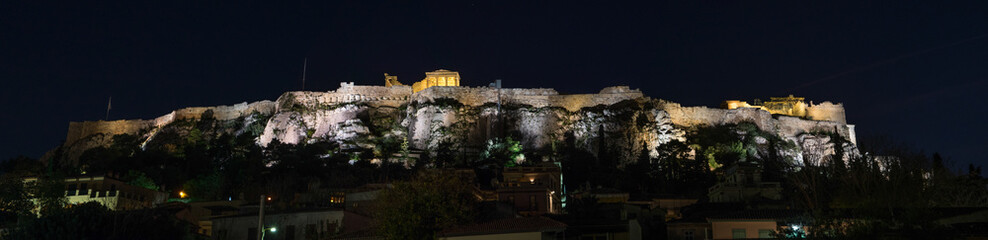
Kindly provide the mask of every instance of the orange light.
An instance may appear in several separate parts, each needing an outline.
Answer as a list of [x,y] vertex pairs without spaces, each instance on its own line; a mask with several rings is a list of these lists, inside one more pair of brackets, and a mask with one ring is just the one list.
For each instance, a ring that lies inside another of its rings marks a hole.
[[184,191],[181,191],[179,192],[180,198],[186,198],[187,195]]
[[267,197],[267,201],[271,201],[273,199],[271,197]]

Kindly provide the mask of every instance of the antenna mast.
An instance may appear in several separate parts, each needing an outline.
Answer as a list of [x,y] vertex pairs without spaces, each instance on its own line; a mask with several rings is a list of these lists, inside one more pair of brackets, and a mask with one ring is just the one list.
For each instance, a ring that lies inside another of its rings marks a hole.
[[302,83],[302,89],[304,92],[305,86],[305,82],[307,67],[307,56],[304,60],[303,68]]
[[108,121],[108,115],[110,111],[111,107],[112,100],[112,96],[110,96],[108,102],[106,113],[105,119],[103,120]]

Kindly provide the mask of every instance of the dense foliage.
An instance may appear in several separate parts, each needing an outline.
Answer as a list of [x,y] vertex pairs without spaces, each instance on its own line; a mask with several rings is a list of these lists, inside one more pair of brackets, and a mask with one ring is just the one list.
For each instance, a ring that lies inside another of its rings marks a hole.
[[183,222],[174,218],[173,213],[163,210],[146,210],[115,212],[111,211],[97,202],[89,202],[72,207],[52,211],[38,218],[18,224],[7,237],[11,239],[30,239],[34,240],[57,239],[196,239],[199,237],[194,234],[194,227],[191,223]]
[[471,184],[446,171],[426,171],[410,181],[395,182],[378,196],[375,218],[381,234],[388,239],[435,239],[438,232],[445,228],[470,222],[474,219],[477,200],[473,194]]

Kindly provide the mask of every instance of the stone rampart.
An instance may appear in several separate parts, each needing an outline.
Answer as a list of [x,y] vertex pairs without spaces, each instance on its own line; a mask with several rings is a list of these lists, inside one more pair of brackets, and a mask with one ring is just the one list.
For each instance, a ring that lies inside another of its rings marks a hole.
[[721,109],[702,107],[683,107],[677,103],[664,103],[659,107],[668,113],[672,124],[688,127],[699,126],[711,126],[729,124],[735,124],[743,122],[751,122],[757,125],[761,130],[776,133],[781,136],[793,137],[803,133],[822,132],[835,132],[851,141],[856,142],[853,124],[852,126],[842,122],[826,120],[810,120],[794,117],[780,115],[774,118],[769,112],[754,108]]
[[211,110],[214,118],[218,120],[233,120],[250,114],[256,112],[263,114],[268,115],[274,112],[274,102],[265,100],[248,104],[246,102],[228,106],[200,107],[192,107],[180,109],[173,112],[174,116],[173,120],[192,119],[197,119],[201,117],[204,112]]
[[828,101],[819,104],[815,104],[811,103],[809,107],[807,107],[807,118],[814,120],[825,121],[830,121],[847,124],[845,113],[843,105],[839,103],[835,104]]
[[610,105],[625,100],[640,98],[644,96],[639,90],[632,90],[625,86],[606,88],[597,94],[571,94],[561,95],[555,89],[545,88],[524,89],[518,88],[507,88],[499,89],[488,87],[431,87],[412,95],[412,101],[425,102],[432,101],[439,98],[448,98],[455,99],[466,105],[473,106],[478,106],[488,103],[497,103],[499,98],[502,104],[512,104],[529,105],[537,108],[546,107],[561,107],[571,111],[576,111],[582,108],[600,105]]
[[81,139],[92,135],[99,134],[113,135],[122,134],[137,134],[143,129],[154,127],[155,121],[153,120],[141,120],[126,120],[102,121],[69,122],[69,125],[66,138],[66,145],[70,145]]
[[193,107],[176,110],[152,120],[134,119],[130,120],[98,121],[70,122],[65,144],[70,145],[81,139],[94,134],[116,135],[121,134],[139,134],[142,130],[151,128],[164,126],[177,120],[194,119],[199,119],[203,113],[209,110],[213,110],[213,117],[219,120],[232,120],[258,112],[262,114],[271,114],[274,110],[274,102],[265,100],[248,104],[246,102],[228,106],[202,107]]
[[307,108],[317,109],[321,106],[327,106],[345,103],[364,102],[368,103],[374,106],[384,106],[397,107],[408,102],[409,97],[412,93],[410,86],[393,86],[389,87],[379,86],[356,86],[351,83],[341,83],[341,87],[334,91],[322,92],[300,91],[290,92],[286,93],[279,97],[276,111],[280,112],[284,110],[285,102],[290,100]]

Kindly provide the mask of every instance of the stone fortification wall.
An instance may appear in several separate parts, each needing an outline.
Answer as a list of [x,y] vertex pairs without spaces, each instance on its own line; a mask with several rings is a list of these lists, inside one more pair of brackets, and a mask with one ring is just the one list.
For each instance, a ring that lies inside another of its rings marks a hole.
[[839,103],[835,104],[828,101],[819,104],[815,104],[811,103],[809,107],[807,107],[807,118],[814,120],[827,121],[831,121],[841,123],[847,123],[846,119],[845,112],[843,105]]
[[701,107],[683,107],[677,103],[664,103],[659,107],[668,113],[672,124],[687,127],[709,125],[737,124],[743,122],[751,122],[757,125],[763,131],[773,132],[785,137],[793,137],[804,133],[821,132],[835,132],[851,141],[856,142],[853,126],[843,122],[826,120],[808,120],[796,117],[784,116],[773,117],[769,112],[754,108],[720,109]]
[[[249,104],[245,102],[229,106],[199,107],[193,107],[185,108],[173,111],[174,116],[172,120],[197,119],[201,117],[204,112],[211,110],[213,113],[213,117],[218,120],[233,120],[250,114],[256,112],[266,115],[272,114],[274,112],[275,106],[274,102],[266,100],[257,102],[249,103]],[[161,124],[159,121],[159,126],[163,125],[168,123]]]
[[286,93],[279,97],[276,111],[281,112],[288,109],[281,109],[292,104],[285,104],[290,101],[303,107],[313,109],[320,109],[328,106],[346,103],[365,102],[375,106],[384,106],[397,107],[408,102],[410,96],[412,91],[410,86],[393,86],[389,87],[379,86],[356,86],[351,83],[341,83],[341,87],[334,91],[322,92],[298,91]]
[[202,107],[194,107],[179,109],[157,118],[150,120],[135,119],[131,120],[99,121],[71,122],[70,121],[65,144],[70,145],[83,138],[96,134],[102,134],[111,136],[121,134],[139,134],[143,130],[163,126],[177,120],[194,119],[200,118],[205,111],[212,110],[214,118],[218,120],[232,120],[258,112],[262,114],[272,114],[274,110],[275,106],[274,102],[266,100],[247,104],[246,102],[228,106]]
[[83,138],[97,134],[113,135],[122,134],[134,134],[139,133],[142,129],[146,129],[155,126],[155,120],[141,120],[126,120],[102,121],[69,122],[65,145],[69,145]]
[[411,100],[421,102],[428,102],[438,98],[448,98],[455,99],[466,105],[473,106],[478,106],[488,103],[497,103],[499,97],[502,104],[512,104],[529,105],[536,108],[549,107],[561,107],[571,111],[576,111],[582,108],[600,105],[610,105],[621,101],[644,97],[640,90],[632,90],[626,86],[607,87],[597,94],[575,94],[561,95],[556,90],[548,88],[535,88],[531,89],[511,88],[498,89],[487,87],[431,87],[413,95]]

